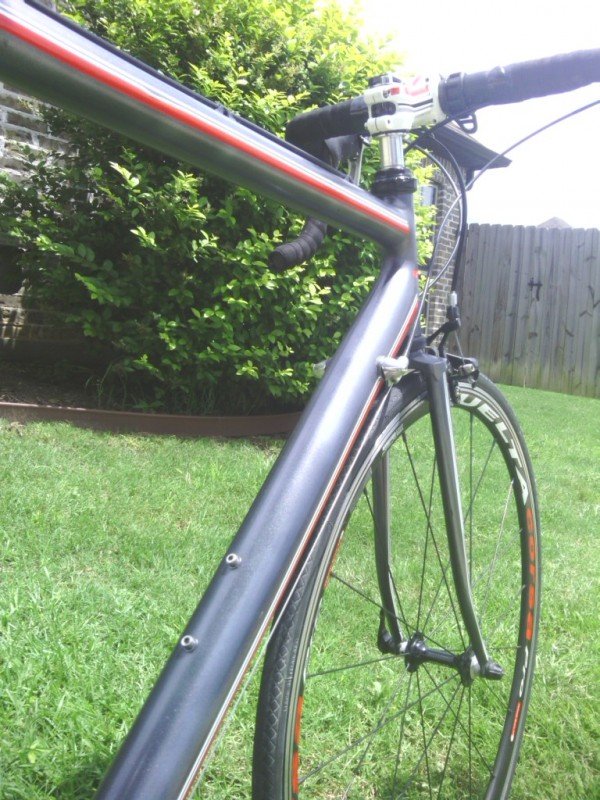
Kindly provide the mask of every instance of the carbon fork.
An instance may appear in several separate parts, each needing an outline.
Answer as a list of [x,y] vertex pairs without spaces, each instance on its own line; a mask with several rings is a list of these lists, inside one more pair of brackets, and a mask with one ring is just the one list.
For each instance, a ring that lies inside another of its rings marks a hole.
[[[488,654],[475,609],[471,589],[465,541],[465,535],[451,414],[450,374],[452,366],[449,359],[423,350],[412,353],[407,364],[401,366],[420,372],[426,383],[437,467],[452,573],[459,609],[469,641],[469,657],[460,657],[464,661],[474,658],[473,671],[481,677],[496,680],[503,676],[503,670]],[[390,638],[395,644],[394,649],[399,655],[410,649],[415,666],[424,661],[436,661],[446,663],[448,657],[441,658],[436,650],[430,652],[418,638],[418,632],[402,632],[398,623],[393,594],[389,586],[389,551],[388,466],[384,455],[373,471],[373,493],[375,520],[375,550],[379,584],[382,591],[382,605],[389,611],[385,615]],[[449,666],[462,670],[458,655]],[[377,638],[383,642],[381,629]],[[412,638],[406,643],[405,633]]]

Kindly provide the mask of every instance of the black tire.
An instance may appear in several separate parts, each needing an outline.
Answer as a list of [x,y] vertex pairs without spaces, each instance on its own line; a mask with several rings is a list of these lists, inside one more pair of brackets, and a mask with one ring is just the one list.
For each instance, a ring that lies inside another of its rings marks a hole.
[[531,465],[516,418],[498,390],[483,375],[474,383],[460,381],[453,416],[474,601],[491,658],[500,663],[506,673],[499,682],[475,677],[471,684],[465,672],[439,663],[424,663],[408,672],[405,656],[382,653],[377,644],[382,609],[374,559],[372,510],[366,486],[375,460],[389,452],[392,550],[390,562],[400,624],[407,639],[420,630],[425,645],[459,654],[469,653],[451,579],[426,399],[422,382],[412,374],[393,391],[379,435],[333,495],[327,519],[331,530],[309,559],[269,645],[261,685],[254,750],[253,800],[356,798],[484,798],[490,800],[508,797],[520,746],[532,682],[540,602],[540,559],[539,520]]

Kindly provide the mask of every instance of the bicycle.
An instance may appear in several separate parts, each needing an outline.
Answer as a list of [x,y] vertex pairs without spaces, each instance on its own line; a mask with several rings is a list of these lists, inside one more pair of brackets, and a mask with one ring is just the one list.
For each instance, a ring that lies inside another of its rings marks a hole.
[[[40,97],[286,203],[315,217],[376,241],[384,250],[380,275],[358,317],[325,369],[320,385],[250,511],[98,792],[99,800],[188,798],[227,710],[267,630],[271,628],[261,684],[254,752],[254,798],[340,797],[507,797],[517,762],[532,685],[540,606],[540,530],[533,472],[519,425],[505,400],[472,359],[447,353],[447,337],[457,326],[457,307],[450,302],[448,324],[428,343],[419,328],[424,296],[419,287],[414,230],[414,180],[404,164],[405,133],[473,113],[479,107],[572,89],[600,79],[600,49],[468,75],[409,80],[390,75],[376,77],[363,96],[301,115],[289,124],[287,143],[185,88],[31,0],[0,1],[0,76]],[[323,224],[310,220],[297,241],[279,248],[274,259],[281,268],[309,257],[324,234]],[[357,186],[364,133],[379,141],[382,161],[370,194]],[[349,615],[363,625],[363,637],[346,640],[345,623]],[[353,164],[350,181],[336,168],[341,160]],[[334,729],[343,706],[346,730]]]

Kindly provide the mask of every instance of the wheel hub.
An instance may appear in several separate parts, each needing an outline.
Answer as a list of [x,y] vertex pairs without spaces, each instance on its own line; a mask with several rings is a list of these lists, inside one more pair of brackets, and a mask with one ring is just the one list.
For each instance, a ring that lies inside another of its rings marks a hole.
[[459,674],[463,685],[470,686],[477,676],[491,680],[500,680],[504,675],[504,670],[500,665],[490,659],[482,670],[471,646],[467,648],[462,652],[457,654],[445,649],[428,647],[425,642],[426,636],[418,630],[407,640],[397,643],[385,627],[382,621],[379,628],[377,640],[378,647],[381,652],[390,653],[404,657],[407,671],[416,672],[423,663],[435,663],[455,669]]

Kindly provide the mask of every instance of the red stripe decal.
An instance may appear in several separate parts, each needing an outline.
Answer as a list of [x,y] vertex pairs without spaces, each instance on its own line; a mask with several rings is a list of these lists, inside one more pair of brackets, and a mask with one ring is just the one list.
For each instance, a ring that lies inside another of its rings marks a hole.
[[[376,383],[367,402],[353,434],[344,452],[340,463],[332,479],[330,488],[323,501],[320,512],[328,500],[335,484],[345,464],[347,458],[355,443],[362,429],[365,420],[372,408],[376,399],[384,385],[384,378],[379,378]],[[400,350],[408,329],[415,319],[419,305],[417,299],[415,299],[403,326],[390,352],[390,356],[395,357]]]
[[[345,464],[351,449],[377,396],[383,385],[383,380],[379,379],[375,385],[360,417],[350,444],[345,449],[331,481],[309,526],[297,553],[288,571],[287,577],[274,601],[274,605],[266,616],[258,637],[248,658],[242,674],[238,679],[231,696],[238,688],[248,668],[249,663],[257,651],[267,626],[273,617],[281,599],[285,594],[292,579],[294,571],[308,544],[311,536],[321,517],[324,508],[331,495],[336,481]],[[195,786],[203,761],[217,734],[228,706],[228,704],[220,710],[220,716],[217,721],[217,725],[194,767],[184,788],[184,798],[188,798]],[[408,315],[388,355],[394,356],[398,353],[409,329],[416,317],[419,305],[416,297]]]
[[516,707],[516,711],[512,728],[511,733],[511,739],[510,737],[511,742],[514,741],[516,734],[521,713],[522,707],[522,702],[523,701],[519,700]]
[[404,233],[409,233],[409,226],[406,221],[384,211],[369,206],[359,199],[346,195],[342,189],[306,174],[302,169],[275,158],[249,142],[238,139],[236,136],[197,116],[153,95],[148,91],[138,87],[50,41],[32,30],[0,13],[0,28],[54,58],[131,98],[166,115],[202,132],[211,138],[216,139],[269,165],[288,175],[296,180],[319,190],[346,205],[354,208]]
[[293,753],[292,764],[292,797],[296,800],[299,794],[299,778],[300,756],[299,750],[301,730],[301,724],[304,698],[301,694],[297,701],[296,719],[294,733]]

